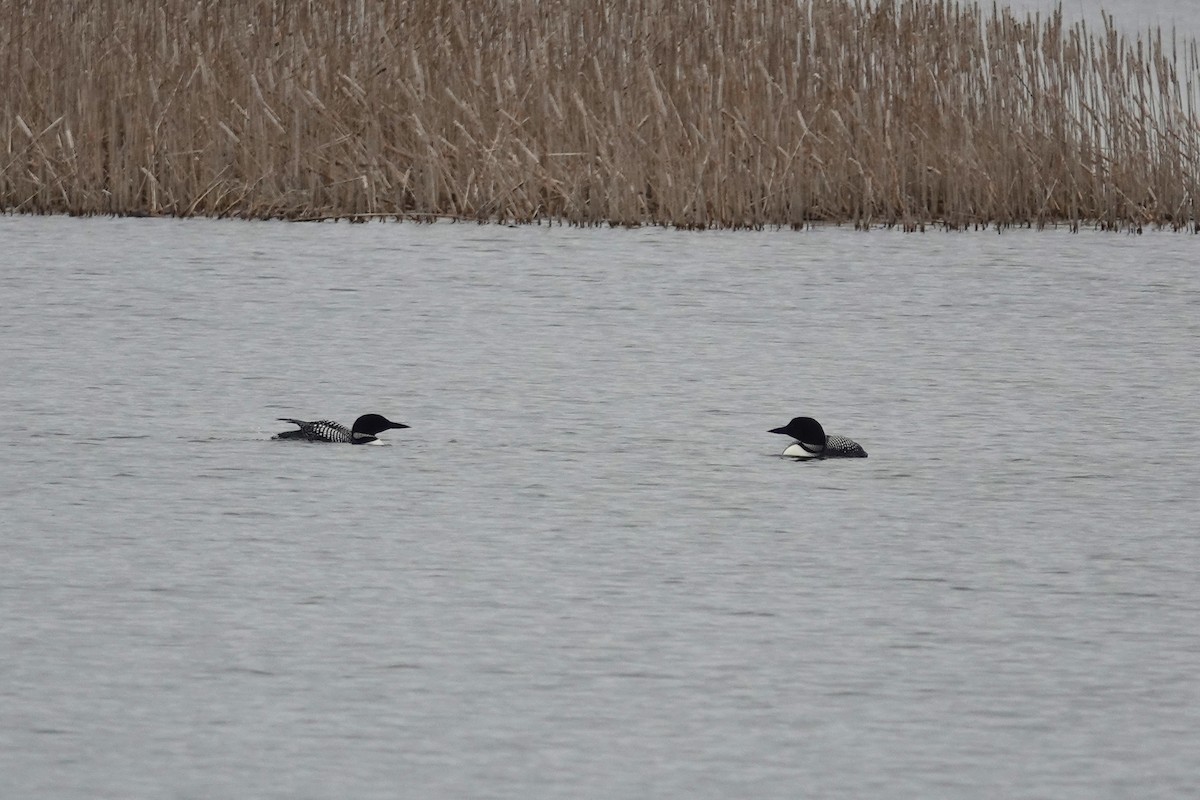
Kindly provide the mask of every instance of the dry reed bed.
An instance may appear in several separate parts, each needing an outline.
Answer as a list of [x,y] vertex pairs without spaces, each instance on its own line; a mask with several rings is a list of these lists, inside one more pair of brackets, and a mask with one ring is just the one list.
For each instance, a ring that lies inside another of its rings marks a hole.
[[1200,67],[1196,44],[1154,34],[1127,40],[1108,18],[1101,32],[1065,23],[1061,11],[1034,17],[940,0],[702,0],[679,4],[656,0],[377,0],[341,3],[312,0],[164,0],[159,2],[0,0],[0,209],[24,213],[213,215],[300,219],[380,216],[721,227],[800,225],[813,221],[949,227],[1090,222],[1106,226],[1196,226],[1200,139],[1197,107]]

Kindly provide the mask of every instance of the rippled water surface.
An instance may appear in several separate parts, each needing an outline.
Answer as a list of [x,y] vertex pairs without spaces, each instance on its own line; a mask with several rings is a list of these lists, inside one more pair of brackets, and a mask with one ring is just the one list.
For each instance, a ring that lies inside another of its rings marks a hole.
[[[73,798],[708,797],[1181,797],[1200,783],[1200,555],[1198,521],[1200,239],[1170,234],[801,232],[701,233],[394,224],[338,225],[0,218],[0,520],[0,796]],[[410,424],[379,448],[271,442],[279,416],[349,420],[370,410]],[[870,459],[800,463],[778,457],[786,441],[765,431],[803,413],[862,443]]]
[[[1149,29],[1161,29],[1166,37],[1174,30],[1182,37],[1193,38],[1200,32],[1193,0],[1005,0],[999,7],[1007,6],[1020,16],[1030,13],[1040,14],[1044,20],[1061,6],[1064,24],[1069,26],[1078,21],[1084,21],[1092,32],[1099,34],[1104,30],[1104,18],[1109,17],[1121,33],[1127,36],[1145,36]],[[992,8],[992,4],[980,2],[980,6],[988,13]],[[1184,57],[1182,50],[1179,57]]]

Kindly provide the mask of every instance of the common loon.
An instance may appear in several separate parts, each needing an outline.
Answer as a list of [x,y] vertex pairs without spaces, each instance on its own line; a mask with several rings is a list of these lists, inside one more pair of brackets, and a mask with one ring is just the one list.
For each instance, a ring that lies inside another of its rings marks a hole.
[[818,421],[808,417],[793,418],[786,426],[773,429],[767,432],[788,435],[798,440],[785,448],[781,455],[809,459],[844,457],[853,457],[866,458],[868,454],[859,444],[846,437],[835,435],[827,435]]
[[378,414],[369,414],[358,417],[350,430],[340,423],[328,420],[306,421],[280,417],[280,421],[289,422],[299,426],[299,430],[281,432],[272,438],[280,440],[303,440],[311,442],[323,442],[365,444],[377,441],[376,434],[389,429],[402,429],[410,427],[404,424],[393,422]]

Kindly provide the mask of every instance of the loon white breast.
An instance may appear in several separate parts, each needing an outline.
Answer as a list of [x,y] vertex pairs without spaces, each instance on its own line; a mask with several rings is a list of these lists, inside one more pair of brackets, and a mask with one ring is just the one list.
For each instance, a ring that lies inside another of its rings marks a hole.
[[280,418],[280,420],[298,425],[299,430],[283,431],[272,438],[279,440],[300,440],[312,442],[325,442],[359,444],[368,444],[378,441],[376,434],[389,429],[402,429],[410,427],[401,423],[393,422],[378,414],[368,414],[359,417],[350,429],[337,422],[328,420],[306,421],[289,418]]
[[782,455],[804,459],[815,459],[845,457],[865,458],[868,454],[858,443],[846,437],[826,434],[822,426],[815,419],[807,417],[798,417],[792,419],[787,425],[767,431],[771,433],[789,435],[798,441],[785,447]]

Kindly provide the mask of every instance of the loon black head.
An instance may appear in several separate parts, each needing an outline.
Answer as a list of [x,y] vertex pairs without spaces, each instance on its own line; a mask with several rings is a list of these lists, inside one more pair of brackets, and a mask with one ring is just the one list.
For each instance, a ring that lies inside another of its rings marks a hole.
[[798,417],[792,419],[787,425],[769,430],[770,433],[789,435],[797,440],[803,450],[816,456],[821,456],[826,448],[827,437],[823,428],[815,419],[807,417]]
[[378,414],[368,414],[359,417],[353,424],[352,433],[355,439],[374,439],[376,434],[389,429],[402,429],[410,427],[401,423],[393,422]]

